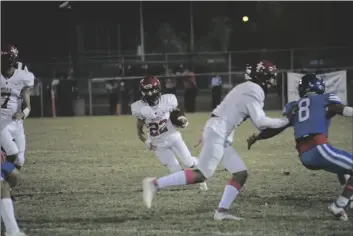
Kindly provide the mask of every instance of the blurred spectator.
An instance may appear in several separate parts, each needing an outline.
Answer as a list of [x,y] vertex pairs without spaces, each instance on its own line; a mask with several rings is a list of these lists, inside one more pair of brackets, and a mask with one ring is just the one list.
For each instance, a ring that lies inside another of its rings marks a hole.
[[115,115],[120,115],[120,111],[121,109],[120,104],[118,100],[119,99],[118,92],[118,85],[116,81],[112,80],[110,80],[106,85],[106,90],[108,94],[109,98],[109,111],[110,115],[112,115],[117,114]]
[[195,77],[194,72],[190,71],[187,69],[185,69],[184,72],[185,77],[184,80],[184,107],[186,112],[195,112],[195,107],[197,92],[197,86]]
[[[167,93],[176,95],[176,78],[174,77],[167,77],[167,79],[165,81],[165,92],[163,93]],[[172,70],[169,69],[167,72],[167,76],[175,76],[172,71]]]
[[212,107],[213,109],[217,107],[220,103],[221,102],[222,90],[222,79],[220,75],[214,75],[211,80],[212,98]]
[[[127,114],[129,110],[129,106],[128,108],[129,102],[129,97],[130,93],[129,92],[129,88],[126,81],[124,80],[120,80],[118,83],[118,96],[119,112],[117,112],[117,115],[123,114]],[[121,107],[120,109],[120,105],[121,103]]]

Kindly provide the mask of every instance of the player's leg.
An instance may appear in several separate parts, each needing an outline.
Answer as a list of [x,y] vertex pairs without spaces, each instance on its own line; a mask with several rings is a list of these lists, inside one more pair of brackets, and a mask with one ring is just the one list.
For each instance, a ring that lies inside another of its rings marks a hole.
[[10,188],[16,185],[18,172],[15,167],[13,163],[7,162],[1,166],[1,192],[0,209],[0,213],[3,220],[5,226],[6,236],[25,236],[25,234],[21,232],[18,226],[15,218],[13,202],[12,202],[10,194]]
[[18,148],[18,153],[17,158],[15,162],[15,165],[18,170],[20,170],[24,164],[25,160],[26,139],[24,132],[23,125],[24,124],[20,124],[20,127],[14,132],[12,136],[13,136],[16,144]]
[[188,148],[183,140],[181,136],[172,143],[171,147],[172,151],[176,154],[184,165],[185,166],[188,168],[193,168],[195,167],[197,163],[196,159],[192,156]]
[[241,189],[245,183],[247,179],[248,175],[247,167],[243,161],[239,156],[234,148],[229,144],[225,149],[223,158],[221,162],[222,166],[228,170],[232,174],[232,178],[228,182],[224,190],[222,198],[215,213],[214,218],[216,220],[238,220],[242,218],[233,216],[228,213],[231,205],[238,195]]
[[[352,176],[353,172],[353,155],[346,151],[335,148],[328,144],[324,144],[326,145],[321,145],[318,149],[323,158],[332,162],[334,164],[327,167],[327,170],[331,172],[337,171],[337,174],[348,174]],[[347,221],[348,217],[344,210],[348,205],[353,196],[353,177],[350,177],[346,182],[345,188],[342,193],[337,199],[337,200],[328,207],[331,213],[338,217],[340,220]]]
[[224,150],[225,139],[221,137],[210,128],[206,128],[203,134],[203,138],[204,144],[201,151],[199,159],[198,168],[195,170],[188,170],[180,171],[170,175],[159,178],[148,178],[144,179],[143,184],[143,197],[146,204],[149,209],[152,204],[153,199],[157,190],[173,186],[177,186],[193,184],[204,182],[205,180],[213,175],[216,169],[218,164],[221,160],[223,156]]
[[18,150],[17,158],[15,162],[15,165],[18,170],[22,170],[21,169],[25,161],[26,140],[26,136],[25,135],[23,126],[23,122],[19,123],[15,123],[16,125],[15,129],[10,129],[11,134],[14,139],[17,146]]
[[[184,165],[188,168],[197,168],[198,161],[197,158],[192,156],[188,148],[183,140],[181,136],[179,136],[181,137],[174,141],[171,147],[172,151],[178,156]],[[205,191],[209,190],[208,189],[206,182],[203,182],[199,184],[200,190]]]
[[172,150],[168,148],[167,149],[157,148],[155,151],[156,156],[159,161],[165,166],[167,167],[170,173],[174,173],[182,170],[182,168]]
[[6,160],[12,163],[13,163],[16,161],[18,153],[19,153],[18,148],[16,144],[13,140],[13,138],[8,128],[6,126],[0,133],[0,142],[1,146],[4,150],[6,154]]

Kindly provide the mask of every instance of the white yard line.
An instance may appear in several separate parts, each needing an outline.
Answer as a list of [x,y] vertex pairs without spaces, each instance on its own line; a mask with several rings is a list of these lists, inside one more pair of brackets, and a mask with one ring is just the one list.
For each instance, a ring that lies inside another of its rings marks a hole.
[[190,231],[168,230],[148,230],[126,229],[109,228],[99,229],[79,229],[57,228],[52,229],[46,228],[27,228],[27,230],[32,232],[35,231],[44,231],[53,233],[56,232],[61,232],[74,233],[82,232],[113,233],[135,233],[139,235],[149,234],[162,235],[166,235],[170,234],[175,235],[175,234],[182,235],[206,235],[229,236],[251,236],[254,234],[250,232],[230,232],[208,231]]

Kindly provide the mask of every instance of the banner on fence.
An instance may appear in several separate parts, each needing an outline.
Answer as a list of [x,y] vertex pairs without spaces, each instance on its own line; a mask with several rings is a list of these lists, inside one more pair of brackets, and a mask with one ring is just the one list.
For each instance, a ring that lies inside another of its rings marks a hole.
[[[340,71],[322,74],[319,74],[321,78],[325,81],[326,89],[326,93],[332,92],[336,94],[341,100],[343,104],[347,104],[347,73],[344,69],[344,71]],[[295,101],[299,99],[298,88],[299,81],[304,75],[304,74],[288,72],[287,76],[287,80],[288,102]]]

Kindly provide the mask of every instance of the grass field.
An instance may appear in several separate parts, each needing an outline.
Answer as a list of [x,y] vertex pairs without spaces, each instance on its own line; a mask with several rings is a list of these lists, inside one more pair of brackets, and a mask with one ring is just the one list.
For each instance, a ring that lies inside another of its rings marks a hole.
[[[199,193],[196,186],[175,189],[159,192],[155,202],[155,207],[150,210],[146,209],[142,201],[141,181],[144,177],[166,175],[167,171],[136,137],[135,118],[127,117],[95,117],[44,119],[28,119],[25,123],[27,138],[27,161],[23,169],[21,182],[14,192],[17,196],[15,204],[16,212],[21,227],[32,236],[79,236],[148,235],[165,236],[188,235],[248,235],[289,236],[296,235],[307,236],[322,235],[346,236],[353,235],[353,212],[350,212],[351,218],[349,222],[337,222],[327,211],[327,205],[340,194],[342,188],[334,175],[322,171],[315,172],[307,170],[300,164],[293,143],[292,131],[290,130],[273,139],[255,144],[251,151],[247,151],[245,139],[256,130],[247,121],[237,131],[234,144],[239,154],[246,162],[250,171],[249,179],[242,193],[233,206],[233,211],[246,219],[240,222],[213,222],[213,210],[216,208],[226,182],[229,177],[228,173],[219,169],[213,178],[208,181],[210,190],[205,193]],[[330,141],[336,146],[352,151],[352,120],[338,117],[334,119],[330,134]],[[192,147],[208,117],[206,113],[189,115],[190,126],[182,131],[184,139],[194,155],[198,155],[198,150]],[[280,112],[271,112],[271,116],[279,116]],[[291,175],[283,175],[284,171],[289,171]]]

